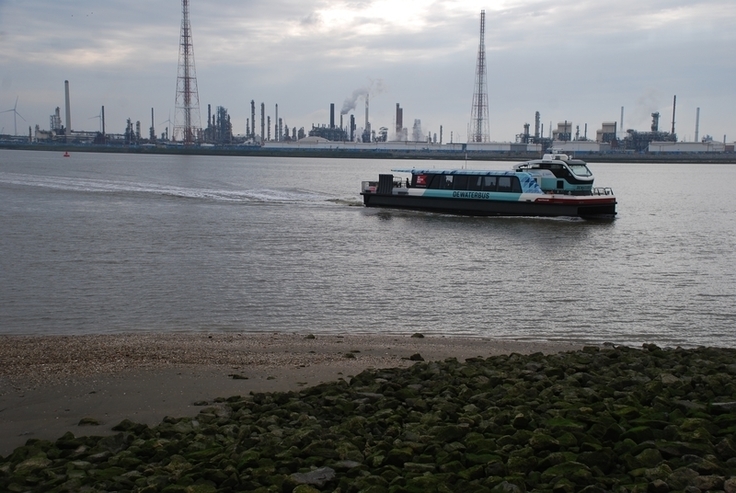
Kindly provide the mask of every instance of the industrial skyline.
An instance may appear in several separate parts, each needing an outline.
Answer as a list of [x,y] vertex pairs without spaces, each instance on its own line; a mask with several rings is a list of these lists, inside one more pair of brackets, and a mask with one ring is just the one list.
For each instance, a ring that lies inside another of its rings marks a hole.
[[[371,125],[393,128],[396,103],[400,103],[407,123],[419,118],[426,133],[438,133],[443,125],[445,140],[466,141],[477,54],[478,12],[486,10],[486,53],[490,139],[511,142],[539,110],[545,128],[567,120],[595,131],[603,122],[618,121],[621,107],[626,107],[624,128],[647,129],[652,111],[669,121],[672,94],[678,94],[677,135],[682,140],[694,140],[696,112],[700,107],[699,135],[734,141],[736,95],[730,84],[736,68],[731,52],[736,36],[730,27],[736,19],[732,4],[726,1],[662,2],[617,2],[616,7],[563,1],[551,5],[530,1],[486,2],[402,2],[401,6],[381,1],[360,3],[257,1],[244,8],[219,0],[190,2],[201,102],[228,108],[236,134],[245,134],[251,100],[264,102],[270,116],[278,103],[281,117],[293,128],[328,122],[329,103],[348,99],[354,91],[382,80],[380,91],[370,94]],[[0,3],[0,111],[14,109],[26,122],[10,111],[0,114],[2,133],[12,133],[15,117],[22,135],[30,125],[48,127],[49,115],[64,104],[63,81],[70,80],[75,129],[94,129],[102,105],[106,108],[108,132],[123,133],[127,118],[146,122],[153,107],[162,133],[166,117],[173,118],[177,44],[181,25],[180,5],[132,5],[112,1],[104,4],[83,0],[72,5],[38,0]]]

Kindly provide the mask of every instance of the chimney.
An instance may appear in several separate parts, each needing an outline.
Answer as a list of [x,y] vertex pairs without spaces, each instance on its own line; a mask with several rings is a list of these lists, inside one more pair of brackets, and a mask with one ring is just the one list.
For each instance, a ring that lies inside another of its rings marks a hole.
[[335,107],[334,103],[330,103],[330,129],[334,129],[335,127]]
[[672,127],[671,132],[673,136],[675,133],[675,120],[676,100],[676,96],[675,94],[673,101],[673,108],[672,123]]
[[65,135],[70,137],[71,133],[71,125],[70,104],[70,100],[69,81],[65,79],[65,98],[66,120],[66,131]]

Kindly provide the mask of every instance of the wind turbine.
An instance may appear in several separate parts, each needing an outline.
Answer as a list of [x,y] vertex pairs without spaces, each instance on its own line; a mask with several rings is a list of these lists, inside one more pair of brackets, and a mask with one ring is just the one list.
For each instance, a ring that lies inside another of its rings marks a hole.
[[[168,123],[172,125],[173,127],[173,123],[170,119],[170,111],[169,114],[169,118],[166,120],[159,123],[159,125],[163,124],[164,123]],[[169,126],[167,126],[166,129],[166,135],[167,141],[169,138]]]
[[14,107],[10,109],[2,111],[0,111],[0,113],[11,112],[11,110],[14,114],[14,136],[17,136],[17,117],[20,116],[23,121],[26,121],[17,111],[18,96],[16,99]]
[[87,118],[90,119],[98,119],[99,126],[100,130],[100,134],[102,131],[102,112],[99,113],[101,114]]

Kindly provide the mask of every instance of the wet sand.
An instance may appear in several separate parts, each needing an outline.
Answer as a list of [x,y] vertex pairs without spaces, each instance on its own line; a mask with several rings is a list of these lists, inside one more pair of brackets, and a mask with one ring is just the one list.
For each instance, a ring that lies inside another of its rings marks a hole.
[[[218,398],[259,392],[288,391],[353,376],[368,368],[399,367],[415,364],[411,357],[418,354],[426,361],[450,358],[486,357],[500,354],[569,351],[579,349],[581,344],[442,337],[376,336],[348,336],[293,334],[173,333],[162,334],[130,334],[70,336],[0,336],[0,455],[7,455],[31,438],[55,440],[68,431],[77,436],[113,434],[111,428],[126,418],[135,422],[156,425],[166,416],[195,416],[202,404]],[[79,425],[83,418],[94,419],[99,425]]]

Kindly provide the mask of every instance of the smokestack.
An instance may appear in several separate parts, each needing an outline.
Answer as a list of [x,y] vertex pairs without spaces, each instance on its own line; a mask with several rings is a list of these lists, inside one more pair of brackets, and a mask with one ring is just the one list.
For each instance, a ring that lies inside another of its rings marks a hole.
[[250,138],[255,139],[255,101],[251,100],[251,131]]
[[261,102],[261,115],[260,134],[260,138],[262,144],[265,138],[264,132],[265,132],[264,126],[265,124],[265,103]]
[[399,139],[400,132],[402,127],[401,117],[401,113],[400,115],[401,109],[399,103],[396,103],[395,127],[395,131],[397,140]]
[[70,137],[71,133],[71,126],[70,103],[70,98],[69,81],[65,79],[65,98],[66,120],[66,130],[65,135]]
[[620,129],[623,134],[624,124],[623,126],[624,120],[624,108],[622,105],[621,110]]
[[335,127],[335,107],[334,103],[330,103],[330,129],[334,129]]
[[696,112],[696,117],[695,134],[694,141],[698,143],[699,133],[699,127],[700,109],[701,108],[697,107]]
[[276,126],[275,129],[275,133],[274,140],[278,142],[279,140],[280,142],[280,137],[278,127],[279,118],[278,115],[278,104],[275,104],[275,118],[274,122]]
[[370,94],[366,93],[365,100],[365,129],[368,134],[370,134],[369,113],[369,95]]
[[674,135],[675,133],[675,120],[676,100],[676,96],[675,94],[673,101],[673,106],[672,125],[671,134]]

